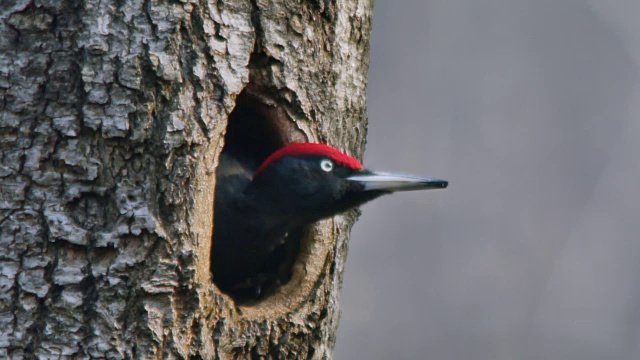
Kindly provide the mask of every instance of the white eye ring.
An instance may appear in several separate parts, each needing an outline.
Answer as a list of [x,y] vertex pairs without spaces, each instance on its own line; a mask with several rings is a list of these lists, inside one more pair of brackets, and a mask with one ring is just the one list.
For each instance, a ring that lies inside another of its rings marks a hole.
[[327,172],[331,172],[332,171],[334,167],[334,163],[331,160],[327,159],[322,159],[320,162],[320,167],[323,171]]

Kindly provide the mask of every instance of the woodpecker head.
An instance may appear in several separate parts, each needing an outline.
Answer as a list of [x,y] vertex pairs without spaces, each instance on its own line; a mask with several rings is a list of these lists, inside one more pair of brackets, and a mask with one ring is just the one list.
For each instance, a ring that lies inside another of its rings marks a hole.
[[311,143],[294,143],[281,148],[269,156],[256,170],[245,195],[263,206],[264,210],[275,218],[282,217],[295,220],[299,223],[311,223],[340,213],[386,194],[399,191],[447,188],[448,182],[443,180],[395,174],[375,172],[365,169],[359,161],[327,145]]

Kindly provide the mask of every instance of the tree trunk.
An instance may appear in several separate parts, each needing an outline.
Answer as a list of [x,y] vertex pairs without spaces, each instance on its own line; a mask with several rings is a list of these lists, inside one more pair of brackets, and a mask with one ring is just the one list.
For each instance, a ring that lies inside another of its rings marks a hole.
[[328,143],[358,157],[362,154],[366,132],[365,95],[372,7],[370,0],[244,0],[222,1],[189,0],[171,1],[149,0],[6,0],[0,3],[0,176],[0,358],[16,359],[159,358],[331,358],[339,315],[339,298],[349,230],[357,214],[352,212],[314,226],[294,262],[292,279],[275,294],[250,305],[239,305],[214,287],[209,270],[216,163],[224,144],[225,127],[238,99],[243,99],[260,113],[259,122],[269,123],[271,143],[307,140]]

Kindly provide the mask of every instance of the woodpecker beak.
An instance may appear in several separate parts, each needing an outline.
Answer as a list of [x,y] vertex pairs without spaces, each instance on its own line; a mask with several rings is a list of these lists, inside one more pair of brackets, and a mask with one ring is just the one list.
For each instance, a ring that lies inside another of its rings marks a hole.
[[364,170],[354,175],[346,178],[346,180],[357,182],[363,186],[365,191],[381,191],[385,192],[408,191],[416,190],[437,189],[446,188],[448,185],[448,181],[432,178],[426,178],[407,175],[385,173],[381,172],[373,172]]

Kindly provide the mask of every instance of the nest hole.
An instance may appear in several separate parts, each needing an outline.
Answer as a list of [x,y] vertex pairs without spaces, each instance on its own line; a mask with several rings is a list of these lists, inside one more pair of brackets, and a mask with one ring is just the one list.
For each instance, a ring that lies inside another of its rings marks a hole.
[[243,218],[243,214],[235,209],[226,208],[235,204],[235,200],[242,196],[241,192],[245,189],[258,166],[273,152],[289,143],[305,141],[305,137],[285,111],[272,100],[263,96],[254,89],[246,89],[237,97],[236,106],[230,115],[224,139],[225,143],[216,172],[213,239],[211,257],[211,269],[214,282],[220,291],[228,295],[239,305],[251,305],[256,304],[276,293],[292,279],[293,267],[300,253],[301,243],[310,236],[308,227],[289,231],[276,247],[270,253],[267,259],[259,264],[246,254],[263,251],[259,238],[247,239],[247,234],[233,234],[227,222],[238,224],[249,223],[252,219]]

